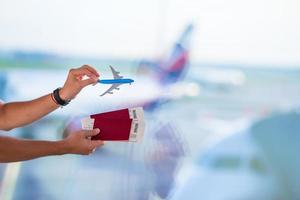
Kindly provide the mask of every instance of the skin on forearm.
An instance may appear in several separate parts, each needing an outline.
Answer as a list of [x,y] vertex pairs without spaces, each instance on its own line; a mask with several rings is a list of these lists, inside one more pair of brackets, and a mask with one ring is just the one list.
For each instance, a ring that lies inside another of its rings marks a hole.
[[68,150],[67,151],[67,147],[64,143],[64,141],[39,141],[19,139],[14,138],[10,137],[0,136],[0,162],[2,163],[22,161],[29,160],[45,156],[66,154]]
[[[0,101],[0,130],[11,130],[11,129],[29,124],[41,118],[59,107],[51,98],[50,94],[44,96],[34,100],[25,102],[17,102],[4,104]],[[75,98],[76,95],[85,87],[92,84],[96,84],[99,77],[99,73],[93,68],[87,65],[83,65],[82,67],[75,69],[70,70],[66,81],[63,87],[59,92],[61,98],[65,100],[69,100]],[[84,79],[85,76],[90,78]]]
[[50,94],[38,98],[30,101],[22,102],[16,102],[8,103],[0,105],[0,130],[10,130],[14,128],[23,126],[31,123],[43,117],[49,113],[53,111],[59,107],[51,98]]

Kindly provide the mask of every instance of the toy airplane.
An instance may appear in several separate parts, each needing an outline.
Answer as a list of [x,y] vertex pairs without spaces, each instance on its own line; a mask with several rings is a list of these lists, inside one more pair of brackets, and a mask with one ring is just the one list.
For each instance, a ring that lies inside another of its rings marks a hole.
[[120,72],[118,72],[111,66],[110,65],[111,72],[112,70],[113,78],[115,79],[106,79],[98,80],[98,83],[107,84],[112,84],[112,86],[106,91],[102,94],[99,96],[104,96],[106,94],[113,94],[112,90],[119,90],[119,88],[118,87],[123,84],[130,84],[135,81],[133,79],[123,78],[123,76],[119,76]]

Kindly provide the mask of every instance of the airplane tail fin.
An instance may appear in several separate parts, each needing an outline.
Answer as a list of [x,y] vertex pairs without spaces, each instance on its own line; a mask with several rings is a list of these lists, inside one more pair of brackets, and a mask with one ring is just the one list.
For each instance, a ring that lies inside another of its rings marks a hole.
[[188,67],[189,63],[189,47],[191,34],[194,28],[192,24],[189,24],[185,29],[181,35],[179,39],[175,44],[169,57],[162,63],[161,67],[163,72],[160,76],[160,80],[163,82],[176,82],[183,77]]
[[185,29],[180,36],[178,40],[174,45],[169,56],[166,58],[157,62],[142,61],[139,66],[139,71],[145,71],[149,72],[149,69],[154,77],[155,76],[162,84],[164,84],[176,82],[181,79],[184,75],[188,67],[189,63],[189,46],[192,30],[193,32],[194,26],[190,23]]

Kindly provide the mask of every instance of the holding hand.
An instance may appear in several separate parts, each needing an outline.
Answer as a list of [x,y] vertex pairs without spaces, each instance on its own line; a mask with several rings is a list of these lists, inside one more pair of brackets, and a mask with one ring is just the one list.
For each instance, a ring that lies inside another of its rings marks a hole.
[[82,67],[74,69],[70,69],[67,79],[63,87],[59,92],[60,96],[63,100],[69,100],[74,99],[79,92],[85,87],[92,84],[96,84],[98,80],[100,75],[99,74],[94,68],[88,65],[83,65]]
[[65,153],[79,154],[83,155],[87,155],[91,153],[97,148],[105,144],[100,140],[91,140],[90,138],[95,135],[97,135],[100,131],[99,129],[95,129],[90,131],[85,130],[81,130],[73,133],[69,135],[66,139],[63,140],[67,152]]

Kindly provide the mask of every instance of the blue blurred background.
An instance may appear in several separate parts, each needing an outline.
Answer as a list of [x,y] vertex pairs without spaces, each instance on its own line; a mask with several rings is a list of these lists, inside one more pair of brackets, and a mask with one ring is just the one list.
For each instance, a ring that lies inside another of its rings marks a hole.
[[132,86],[123,86],[112,95],[98,96],[108,88],[99,85],[87,88],[68,106],[55,112],[31,125],[1,134],[30,139],[60,140],[68,135],[71,129],[78,125],[79,119],[94,113],[128,107],[143,106],[145,110],[146,130],[143,143],[107,142],[104,147],[89,156],[66,155],[43,158],[30,161],[6,164],[0,164],[0,199],[7,200],[114,199],[147,200],[166,199],[171,200],[196,199],[271,199],[300,199],[300,158],[298,154],[300,147],[300,28],[299,0],[255,0],[251,1],[191,0],[142,0],[112,1],[90,0],[40,1],[0,0],[0,98],[6,101],[19,101],[32,99],[51,92],[63,84],[70,68],[88,64],[94,66],[104,78],[112,78],[108,65],[114,66],[122,75],[136,80]]

